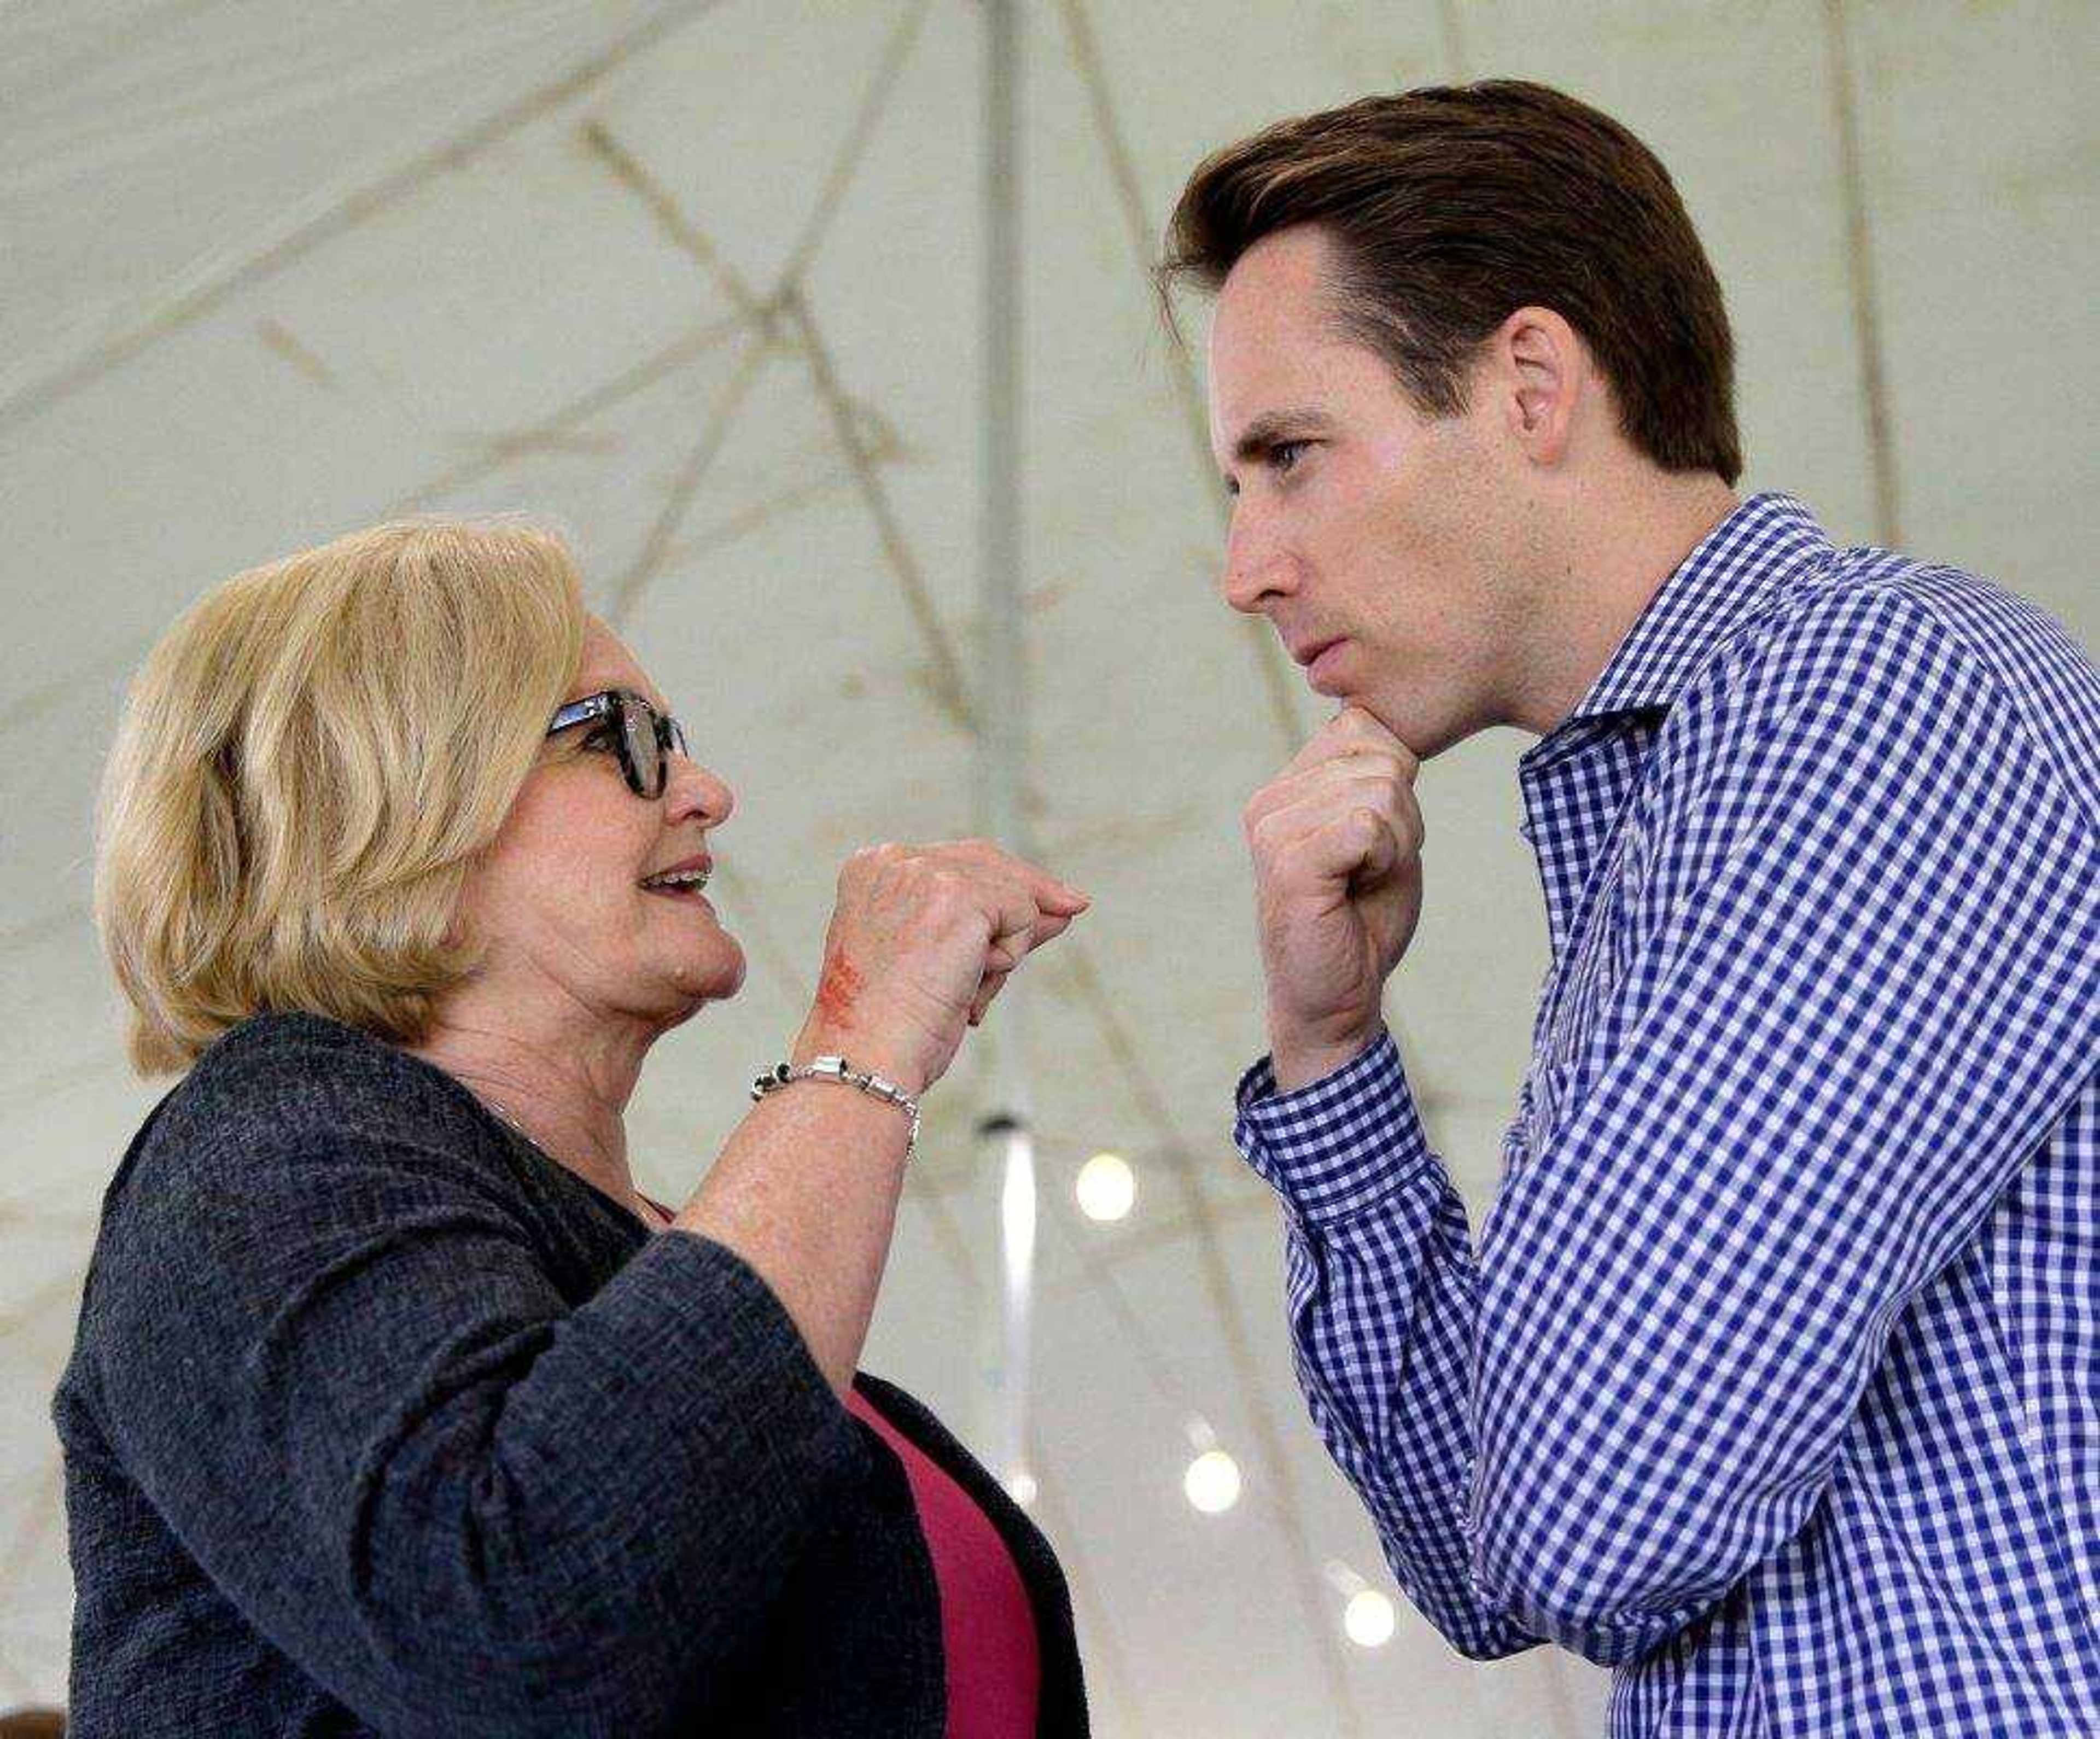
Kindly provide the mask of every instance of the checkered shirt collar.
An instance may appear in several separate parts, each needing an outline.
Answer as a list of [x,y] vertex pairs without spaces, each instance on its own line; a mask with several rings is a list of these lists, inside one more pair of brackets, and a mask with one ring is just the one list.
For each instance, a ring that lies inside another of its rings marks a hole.
[[1784,585],[1805,566],[1820,566],[1834,553],[1828,536],[1807,507],[1789,495],[1765,492],[1745,501],[1710,532],[1665,580],[1591,687],[1561,727],[1626,713],[1670,708],[1694,673],[1734,632],[1759,612]]

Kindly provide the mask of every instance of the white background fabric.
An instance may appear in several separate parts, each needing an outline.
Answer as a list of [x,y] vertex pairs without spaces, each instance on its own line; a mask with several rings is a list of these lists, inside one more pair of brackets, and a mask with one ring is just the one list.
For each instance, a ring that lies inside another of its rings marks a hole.
[[[647,1187],[686,1191],[802,1013],[837,861],[858,842],[973,828],[981,16],[966,0],[276,6],[230,0],[33,0],[0,12],[0,1004],[10,1039],[0,1077],[0,1706],[63,1693],[68,1594],[46,1397],[64,1357],[99,1192],[155,1088],[128,1079],[86,913],[90,787],[128,669],[181,606],[232,571],[401,509],[528,510],[554,518],[742,806],[721,841],[721,906],[753,959],[746,993],[666,1041],[647,1072],[631,1125]],[[1261,1041],[1238,806],[1322,712],[1213,592],[1223,499],[1197,438],[1202,361],[1164,340],[1140,267],[1193,161],[1260,123],[1383,87],[1497,73],[1546,78],[1626,120],[1670,166],[1716,263],[1738,332],[1749,486],[1798,492],[1842,542],[1886,539],[1996,577],[2097,637],[2089,518],[2096,15],[2085,4],[1712,3],[1039,4],[1026,8],[1026,500],[1035,816],[1042,856],[1097,896],[1079,938],[1041,962],[1034,1062],[1045,1190],[1034,1417],[1042,1516],[1072,1572],[1100,1731],[1109,1735],[1587,1735],[1600,1729],[1601,1676],[1543,1651],[1489,1667],[1459,1660],[1410,1611],[1383,1649],[1346,1642],[1330,1560],[1389,1587],[1370,1529],[1304,1421],[1286,1360],[1276,1211],[1229,1147],[1230,1086]],[[1432,836],[1425,925],[1390,1000],[1436,1136],[1477,1214],[1524,1057],[1545,929],[1517,819],[1512,734],[1458,749],[1423,775]],[[969,1056],[936,1093],[867,1362],[973,1428],[985,1314],[996,1306],[996,1205],[970,1137],[989,1072]],[[1240,1459],[1247,1494],[1223,1518],[1198,1516],[1179,1491],[1194,1415]],[[1075,1167],[1102,1145],[1132,1156],[1142,1194],[1129,1220],[1097,1228],[1070,1207]]]

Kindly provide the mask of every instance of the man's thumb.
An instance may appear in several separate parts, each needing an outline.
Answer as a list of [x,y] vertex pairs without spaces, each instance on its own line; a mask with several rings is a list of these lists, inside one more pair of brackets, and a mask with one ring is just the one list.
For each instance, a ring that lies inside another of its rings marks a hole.
[[1356,884],[1373,884],[1384,880],[1397,867],[1401,850],[1392,830],[1374,810],[1360,809],[1354,812],[1354,819],[1359,828],[1369,828],[1370,843],[1361,863],[1350,880]]

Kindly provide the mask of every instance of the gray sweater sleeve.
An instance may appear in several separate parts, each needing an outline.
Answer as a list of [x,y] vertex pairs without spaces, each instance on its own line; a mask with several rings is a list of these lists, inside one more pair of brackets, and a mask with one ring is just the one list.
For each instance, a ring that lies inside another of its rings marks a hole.
[[776,1297],[732,1251],[682,1231],[655,1236],[585,1302],[572,1306],[555,1287],[515,1187],[480,1141],[383,1107],[370,1084],[325,1077],[272,1092],[263,1114],[188,1118],[184,1136],[148,1145],[111,1213],[84,1310],[99,1351],[95,1385],[112,1444],[188,1551],[258,1627],[322,1686],[380,1730],[496,1735],[655,1731],[674,1712],[704,1707],[710,1682],[764,1625],[804,1547],[867,1472],[867,1453]]

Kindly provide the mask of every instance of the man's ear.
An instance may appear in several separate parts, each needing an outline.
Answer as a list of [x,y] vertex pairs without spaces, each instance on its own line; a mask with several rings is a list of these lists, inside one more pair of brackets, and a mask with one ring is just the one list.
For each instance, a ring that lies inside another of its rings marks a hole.
[[1568,322],[1550,309],[1529,305],[1512,311],[1489,338],[1487,358],[1489,376],[1501,408],[1507,432],[1533,462],[1549,467],[1560,463],[1568,450],[1584,395],[1591,386],[1592,367],[1587,349]]

